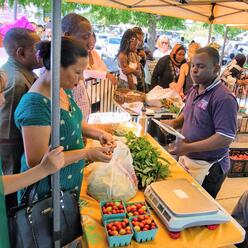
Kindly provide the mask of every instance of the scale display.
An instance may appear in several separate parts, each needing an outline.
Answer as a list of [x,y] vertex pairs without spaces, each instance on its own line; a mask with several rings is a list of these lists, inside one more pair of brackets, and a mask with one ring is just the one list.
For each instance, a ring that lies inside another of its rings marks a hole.
[[218,207],[212,200],[208,198],[186,179],[178,179],[174,180],[169,180],[157,182],[153,183],[147,187],[144,193],[145,197],[147,201],[151,206],[162,221],[166,226],[169,231],[174,232],[178,232],[190,227],[210,225],[219,224],[229,221],[230,217],[220,209]]

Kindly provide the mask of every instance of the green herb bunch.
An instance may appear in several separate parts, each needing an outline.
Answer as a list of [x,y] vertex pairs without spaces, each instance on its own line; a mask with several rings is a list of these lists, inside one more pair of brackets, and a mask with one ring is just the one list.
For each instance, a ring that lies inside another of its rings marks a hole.
[[170,171],[169,170],[169,162],[165,159],[160,156],[160,152],[155,148],[152,145],[145,137],[139,137],[135,136],[132,132],[126,133],[127,143],[133,158],[133,165],[138,181],[138,188],[144,188],[153,182],[158,181],[156,180],[164,179],[169,176]]

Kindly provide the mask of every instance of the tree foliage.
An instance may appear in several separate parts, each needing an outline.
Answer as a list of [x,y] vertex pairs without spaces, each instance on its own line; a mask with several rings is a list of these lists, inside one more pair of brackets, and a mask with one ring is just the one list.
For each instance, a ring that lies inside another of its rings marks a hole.
[[[215,24],[213,25],[212,34],[215,35],[219,34],[223,36],[224,36],[225,30],[225,25],[219,24]],[[228,34],[227,36],[230,40],[231,39],[235,38],[235,36],[243,32],[244,32],[244,31],[238,28],[228,27]],[[209,28],[209,24],[202,24],[204,27]]]

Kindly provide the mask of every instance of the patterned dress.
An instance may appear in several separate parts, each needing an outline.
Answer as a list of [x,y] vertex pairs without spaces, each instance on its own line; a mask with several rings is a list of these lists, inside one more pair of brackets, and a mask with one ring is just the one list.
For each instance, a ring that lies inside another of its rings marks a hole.
[[[25,126],[51,126],[51,111],[50,107],[51,101],[47,98],[39,93],[33,92],[29,92],[23,96],[15,112],[15,120],[16,126],[20,129]],[[82,136],[81,124],[82,118],[82,113],[74,101],[72,96],[69,90],[67,93],[69,97],[70,103],[70,112],[60,108],[60,145],[64,147],[64,151],[80,149],[84,147]],[[72,189],[77,190],[78,196],[79,196],[83,174],[84,160],[81,160],[67,166],[60,171],[60,185],[62,190],[70,190]],[[45,178],[46,179],[41,180],[37,189],[37,195],[38,199],[43,197],[50,192],[50,182],[49,177]],[[25,153],[22,158],[21,169],[23,172],[29,168],[26,162]]]

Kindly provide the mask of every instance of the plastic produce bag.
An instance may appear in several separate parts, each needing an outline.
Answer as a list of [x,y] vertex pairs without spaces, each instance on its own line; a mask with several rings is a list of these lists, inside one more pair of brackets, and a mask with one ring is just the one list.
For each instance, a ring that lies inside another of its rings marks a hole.
[[95,162],[90,165],[92,171],[88,179],[88,188],[87,190],[88,194],[99,201],[104,200],[120,200],[127,201],[133,197],[134,197],[137,191],[137,179],[132,165],[133,161],[129,148],[125,144],[120,141],[117,141],[117,146],[114,151],[112,159],[109,163]]
[[150,106],[158,107],[162,107],[163,105],[162,100],[167,99],[169,99],[178,105],[181,106],[183,103],[179,94],[174,90],[169,88],[165,88],[165,89],[159,86],[155,86],[151,91],[146,94],[146,103]]

